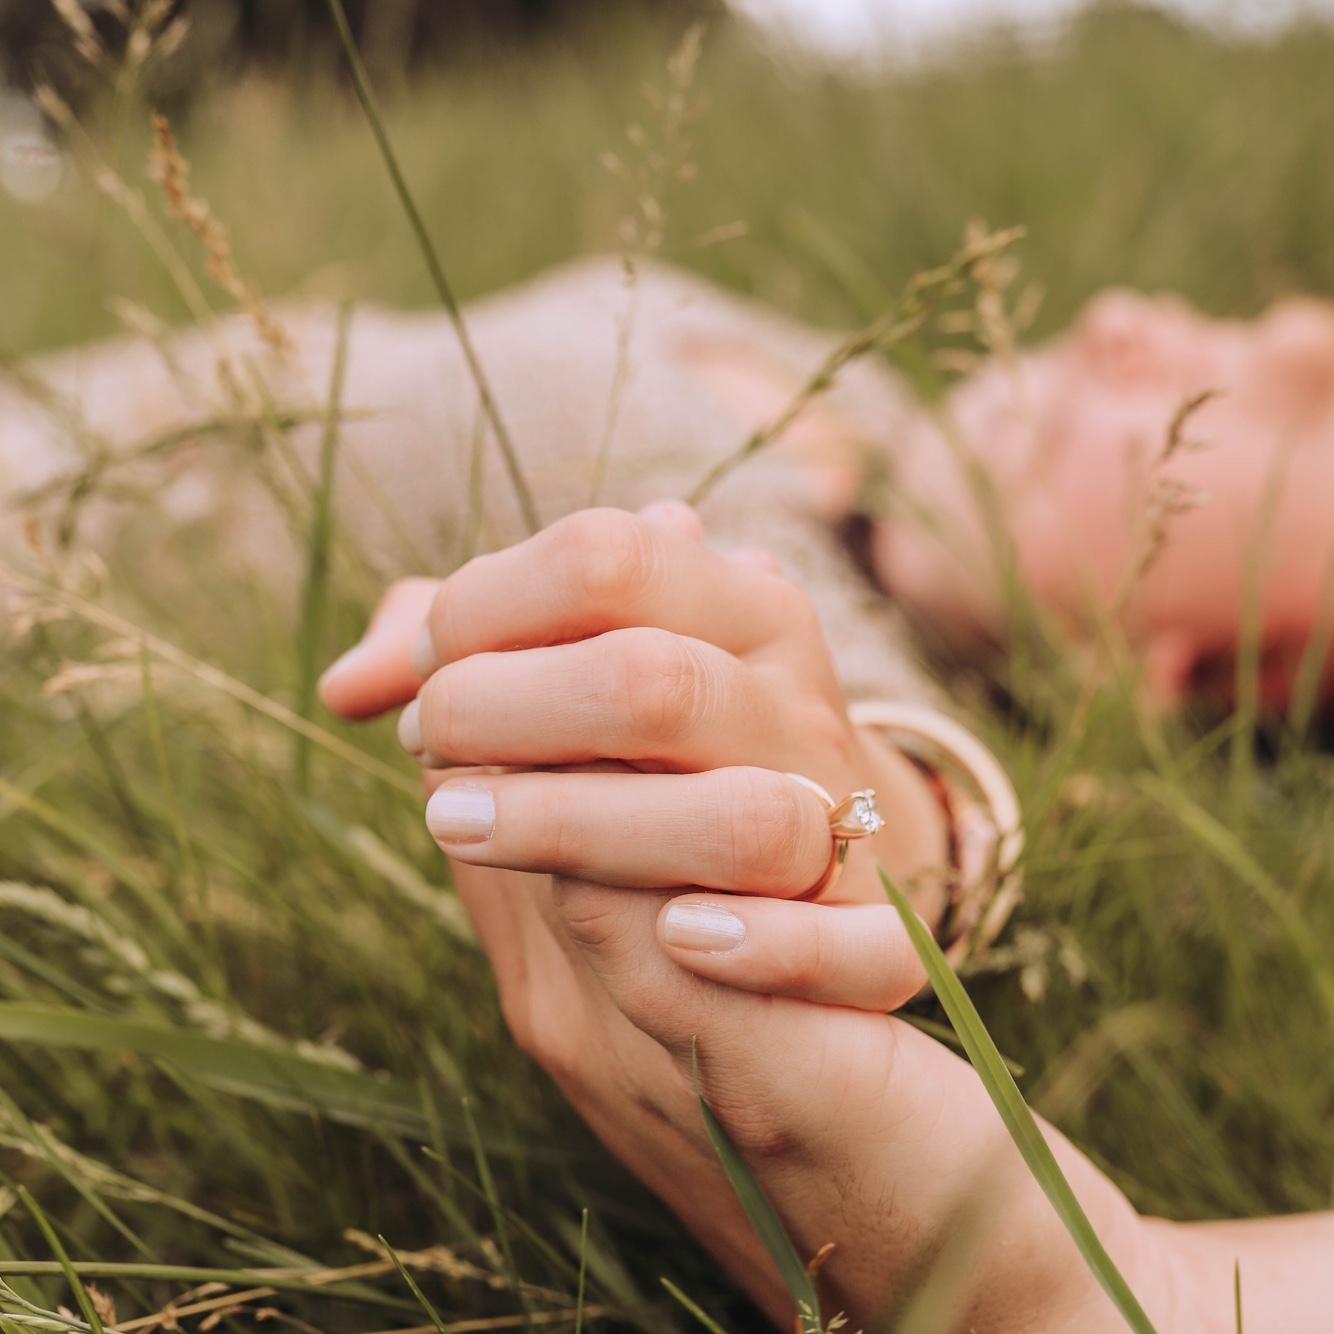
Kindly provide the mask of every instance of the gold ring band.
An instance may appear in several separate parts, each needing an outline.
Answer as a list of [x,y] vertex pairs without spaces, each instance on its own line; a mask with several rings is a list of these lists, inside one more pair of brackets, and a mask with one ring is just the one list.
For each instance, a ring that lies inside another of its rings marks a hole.
[[787,775],[813,793],[826,809],[832,841],[830,860],[821,876],[814,885],[796,898],[800,901],[814,901],[829,891],[840,877],[847,858],[851,841],[872,836],[883,827],[884,822],[876,804],[876,793],[870,788],[856,790],[837,803],[822,785],[800,774],[787,771]]

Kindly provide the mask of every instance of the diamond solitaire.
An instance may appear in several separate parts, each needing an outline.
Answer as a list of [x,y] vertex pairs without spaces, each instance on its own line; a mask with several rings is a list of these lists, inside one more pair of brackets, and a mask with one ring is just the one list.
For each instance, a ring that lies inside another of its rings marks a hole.
[[832,834],[838,839],[856,839],[872,836],[884,828],[884,820],[878,809],[875,791],[871,789],[864,789],[852,793],[830,811],[829,816]]

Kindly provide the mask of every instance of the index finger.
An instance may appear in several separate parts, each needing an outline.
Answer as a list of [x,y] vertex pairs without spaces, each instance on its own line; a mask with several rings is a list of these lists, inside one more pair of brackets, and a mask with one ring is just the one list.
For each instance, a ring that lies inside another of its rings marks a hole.
[[672,524],[617,509],[590,509],[572,514],[514,547],[476,558],[444,580],[427,617],[427,633],[414,650],[414,665],[422,673],[473,654],[564,643],[623,628],[653,626],[714,644],[735,654],[745,653],[775,636],[783,627],[783,581],[768,571],[727,560]]

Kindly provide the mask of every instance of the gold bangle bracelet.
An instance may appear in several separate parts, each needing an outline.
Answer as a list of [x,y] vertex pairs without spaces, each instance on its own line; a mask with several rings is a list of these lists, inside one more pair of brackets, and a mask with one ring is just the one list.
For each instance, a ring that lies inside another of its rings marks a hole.
[[1020,865],[1024,844],[1021,810],[1015,789],[995,755],[975,736],[952,718],[928,706],[888,700],[864,700],[851,703],[848,714],[855,725],[875,730],[925,768],[938,784],[949,830],[952,881],[949,901],[936,935],[953,966],[990,945],[1003,929],[1022,892]]

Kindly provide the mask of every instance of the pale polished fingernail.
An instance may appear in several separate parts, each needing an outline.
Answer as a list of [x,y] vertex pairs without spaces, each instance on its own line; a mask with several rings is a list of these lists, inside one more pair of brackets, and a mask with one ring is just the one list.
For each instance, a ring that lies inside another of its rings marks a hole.
[[421,755],[425,748],[422,734],[420,716],[420,700],[414,699],[402,711],[399,717],[397,728],[398,740],[403,749],[414,756]]
[[468,786],[446,785],[437,789],[428,802],[426,809],[426,821],[429,831],[438,842],[449,844],[477,843],[489,839],[494,832],[496,813],[493,794],[487,789]]
[[689,904],[677,903],[669,906],[664,916],[662,933],[664,942],[675,947],[706,952],[724,952],[735,948],[743,942],[746,936],[746,927],[741,919],[726,909],[710,904],[693,903]]
[[437,665],[437,653],[431,633],[429,625],[423,624],[411,649],[410,660],[413,669],[424,678],[433,674]]

